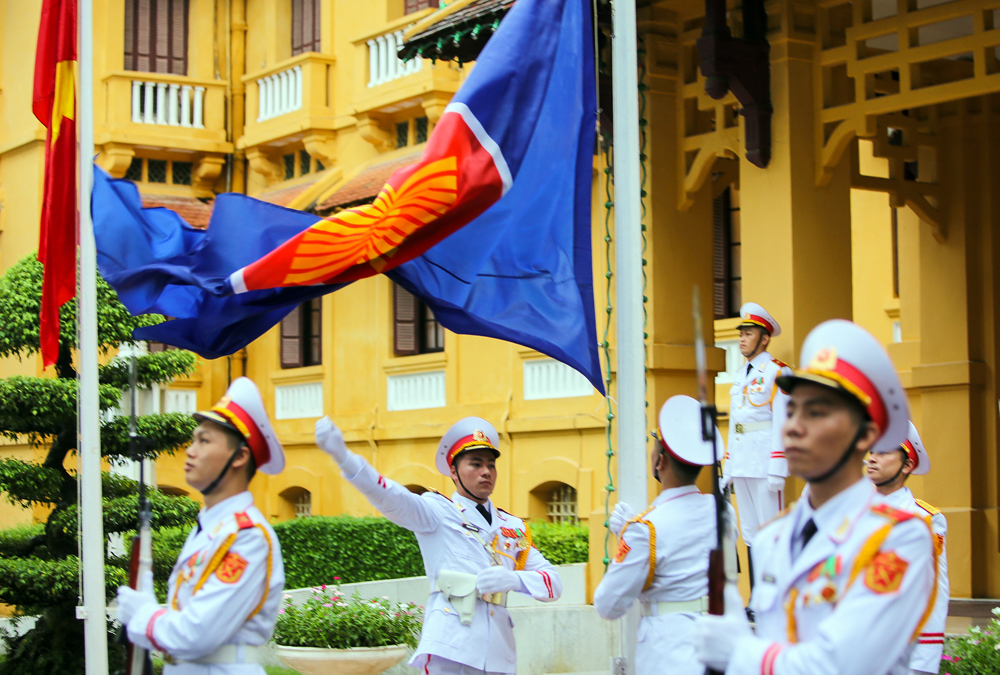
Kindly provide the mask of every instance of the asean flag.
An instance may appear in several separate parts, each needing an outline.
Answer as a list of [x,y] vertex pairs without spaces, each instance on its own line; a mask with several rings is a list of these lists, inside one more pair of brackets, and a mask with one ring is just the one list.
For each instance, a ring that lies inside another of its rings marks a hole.
[[556,59],[563,14],[574,8],[576,3],[559,0],[531,0],[516,3],[480,54],[477,63],[434,127],[420,161],[394,173],[371,204],[345,210],[318,221],[256,261],[230,274],[228,285],[234,293],[285,287],[345,283],[388,271],[420,255],[486,211],[510,189],[534,133]]

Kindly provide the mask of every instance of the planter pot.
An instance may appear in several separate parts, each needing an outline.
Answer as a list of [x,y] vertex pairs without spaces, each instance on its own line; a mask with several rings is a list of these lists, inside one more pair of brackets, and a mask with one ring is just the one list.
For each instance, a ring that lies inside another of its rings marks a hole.
[[381,647],[341,649],[285,646],[275,644],[275,653],[282,663],[304,675],[378,675],[399,662],[407,655],[407,649],[405,645]]

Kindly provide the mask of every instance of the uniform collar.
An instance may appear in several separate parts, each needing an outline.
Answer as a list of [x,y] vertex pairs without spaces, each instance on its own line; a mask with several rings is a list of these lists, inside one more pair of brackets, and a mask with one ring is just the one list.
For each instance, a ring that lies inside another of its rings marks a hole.
[[808,502],[808,494],[803,494],[799,502],[801,509],[796,521],[795,536],[799,533],[810,516],[817,527],[817,535],[825,535],[837,543],[844,541],[850,533],[861,512],[867,509],[877,494],[874,484],[866,478],[860,478],[857,482],[832,498],[817,509],[813,509]]
[[694,493],[701,493],[695,484],[673,488],[665,489],[660,492],[654,500],[652,504],[656,506],[677,497],[679,497]]
[[457,491],[452,494],[452,501],[458,505],[465,514],[467,518],[475,518],[481,520],[480,524],[486,529],[492,528],[498,521],[497,510],[489,498],[484,506],[490,511],[492,519],[492,524],[486,523],[477,509],[478,502],[467,498],[461,495]]
[[759,354],[750,361],[749,362],[756,370],[763,371],[767,363],[773,359],[767,350]]
[[210,536],[214,534],[218,525],[233,514],[244,511],[253,505],[253,496],[249,491],[245,491],[228,498],[208,509],[203,509],[198,516],[198,521],[202,531],[207,532]]
[[882,500],[891,506],[898,508],[904,508],[910,505],[914,502],[914,498],[909,488],[904,485],[904,486],[888,495],[882,496]]

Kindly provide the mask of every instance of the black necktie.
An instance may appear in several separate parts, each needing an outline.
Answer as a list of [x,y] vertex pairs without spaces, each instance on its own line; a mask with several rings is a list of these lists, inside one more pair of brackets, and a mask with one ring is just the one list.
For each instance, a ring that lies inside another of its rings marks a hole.
[[800,535],[802,539],[802,547],[803,551],[808,544],[810,540],[816,533],[818,529],[813,520],[810,518],[803,528]]
[[200,533],[202,531],[202,527],[200,522],[199,520],[197,524],[196,535]]
[[752,368],[752,364],[750,363],[748,363],[746,373],[748,376],[750,373]]
[[477,504],[476,509],[483,517],[488,524],[491,524],[492,519],[490,511],[482,504]]

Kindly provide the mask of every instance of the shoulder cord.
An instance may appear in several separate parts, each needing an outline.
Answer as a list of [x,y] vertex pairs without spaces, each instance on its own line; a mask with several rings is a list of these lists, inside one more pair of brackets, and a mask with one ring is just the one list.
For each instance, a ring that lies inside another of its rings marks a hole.
[[645,591],[652,585],[654,578],[656,566],[656,534],[655,527],[652,522],[642,518],[656,507],[651,506],[626,523],[619,535],[619,539],[622,539],[629,525],[633,523],[639,523],[647,525],[650,531],[649,540],[649,548],[650,552],[649,557],[647,578],[642,590]]
[[[857,576],[871,564],[893,527],[903,521],[894,520],[875,532],[866,542],[855,560],[852,570],[843,594],[847,593]],[[917,639],[933,609],[937,595],[938,557],[937,547],[933,546],[934,556],[933,564],[934,576],[931,594],[925,611],[912,636],[911,641]],[[795,605],[799,589],[792,587],[786,606],[789,642],[793,644],[798,643],[797,629],[795,613]],[[928,528],[931,533],[933,542],[933,533],[929,520],[919,518]]]
[[499,557],[492,548],[482,537],[479,533],[480,528],[471,524],[466,515],[463,508],[459,504],[452,502],[460,514],[464,522],[467,526],[466,531],[470,532],[486,551],[490,557],[493,565],[498,566],[502,564]]

